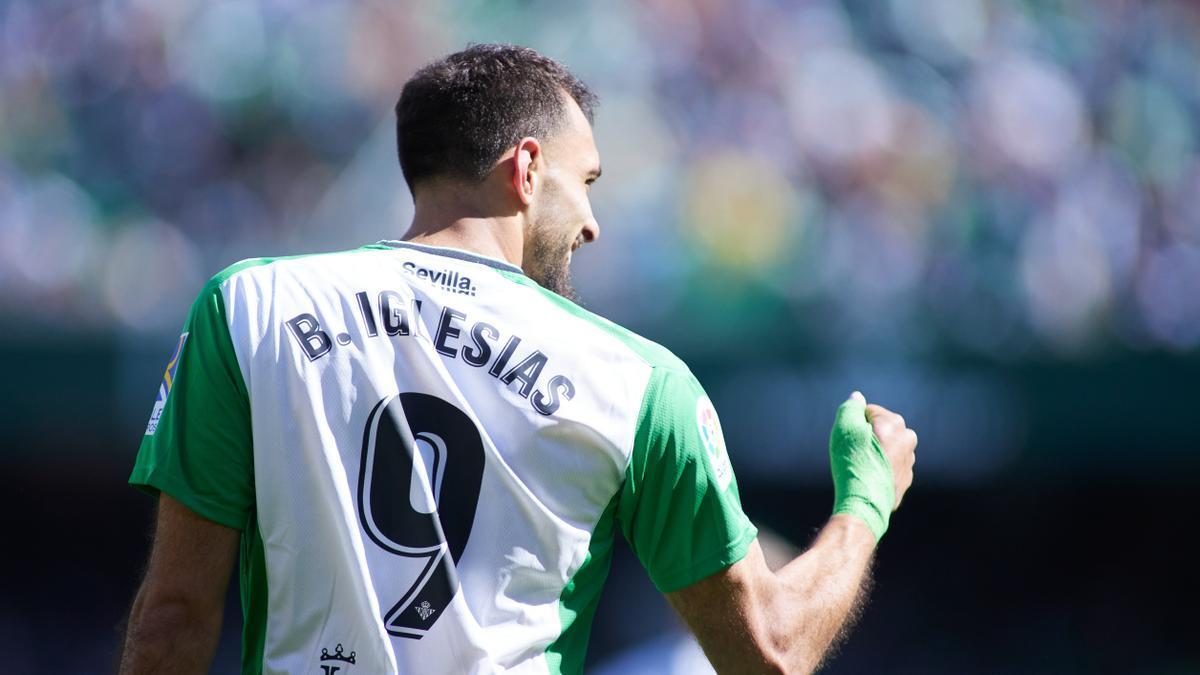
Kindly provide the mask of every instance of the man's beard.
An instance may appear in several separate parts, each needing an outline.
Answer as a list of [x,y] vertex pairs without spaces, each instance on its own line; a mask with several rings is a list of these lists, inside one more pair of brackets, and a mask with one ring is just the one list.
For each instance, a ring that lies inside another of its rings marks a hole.
[[563,240],[559,237],[549,236],[539,229],[535,229],[532,233],[523,266],[527,275],[543,287],[573,302],[579,302],[578,294],[572,285],[569,267],[569,255],[574,239]]

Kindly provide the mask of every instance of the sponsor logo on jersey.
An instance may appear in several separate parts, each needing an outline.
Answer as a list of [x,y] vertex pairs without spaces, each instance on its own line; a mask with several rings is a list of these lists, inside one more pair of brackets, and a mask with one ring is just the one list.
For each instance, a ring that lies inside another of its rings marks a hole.
[[470,278],[454,270],[434,270],[420,266],[411,261],[405,261],[402,266],[404,271],[420,279],[424,279],[435,285],[452,292],[472,296],[476,295],[477,290]]
[[185,331],[179,338],[173,354],[168,361],[153,409],[144,435],[153,435],[156,431],[168,397],[174,382],[184,346],[189,333]]
[[697,402],[697,422],[700,438],[708,456],[713,475],[721,490],[726,489],[732,480],[733,475],[720,424],[715,408],[707,396],[701,396]]

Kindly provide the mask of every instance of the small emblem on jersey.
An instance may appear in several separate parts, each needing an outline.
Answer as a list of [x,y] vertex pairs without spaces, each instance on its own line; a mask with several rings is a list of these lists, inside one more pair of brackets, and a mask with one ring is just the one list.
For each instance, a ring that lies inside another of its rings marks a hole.
[[420,615],[423,620],[428,620],[430,616],[436,612],[436,609],[432,608],[428,601],[423,601],[421,604],[415,607],[415,611]]
[[344,646],[340,642],[336,646],[334,653],[331,654],[326,648],[322,648],[320,661],[339,661],[351,664],[356,664],[356,651],[351,651],[348,656],[344,652]]
[[184,346],[189,333],[185,332],[179,337],[177,345],[167,364],[154,406],[144,435],[153,435],[156,431],[168,397],[174,382]]
[[714,478],[721,490],[726,489],[732,480],[733,475],[720,424],[715,408],[708,397],[702,395],[697,402],[697,423],[701,441],[706,451]]

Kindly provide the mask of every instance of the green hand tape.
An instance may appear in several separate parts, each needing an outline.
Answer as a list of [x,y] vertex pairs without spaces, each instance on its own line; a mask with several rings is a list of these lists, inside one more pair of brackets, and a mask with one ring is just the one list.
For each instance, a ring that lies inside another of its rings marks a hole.
[[895,501],[895,491],[892,469],[866,415],[865,400],[860,393],[856,392],[838,408],[830,439],[830,460],[835,492],[833,514],[851,514],[864,521],[874,533],[878,541],[886,531]]

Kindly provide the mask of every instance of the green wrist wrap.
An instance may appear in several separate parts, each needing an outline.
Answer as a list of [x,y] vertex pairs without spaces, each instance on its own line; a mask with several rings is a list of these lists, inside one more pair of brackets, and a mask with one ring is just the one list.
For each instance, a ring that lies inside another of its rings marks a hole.
[[891,466],[866,416],[865,401],[859,396],[852,396],[838,408],[830,439],[830,459],[835,491],[833,514],[850,514],[858,517],[867,524],[879,540],[886,531],[895,500],[895,490]]

